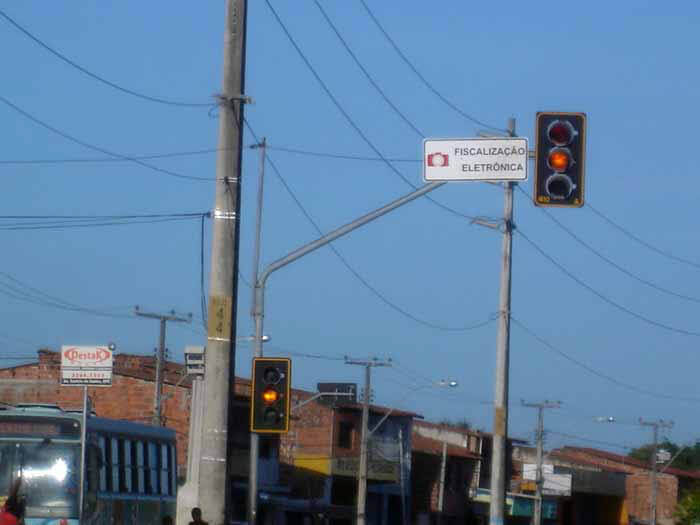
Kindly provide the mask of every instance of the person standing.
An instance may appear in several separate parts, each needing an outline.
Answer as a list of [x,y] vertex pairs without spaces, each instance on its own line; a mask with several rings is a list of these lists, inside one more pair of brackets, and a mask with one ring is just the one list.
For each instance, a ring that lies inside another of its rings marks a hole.
[[23,523],[25,508],[25,500],[19,495],[19,491],[22,480],[20,476],[13,483],[11,487],[6,501],[0,512],[0,525],[19,525]]

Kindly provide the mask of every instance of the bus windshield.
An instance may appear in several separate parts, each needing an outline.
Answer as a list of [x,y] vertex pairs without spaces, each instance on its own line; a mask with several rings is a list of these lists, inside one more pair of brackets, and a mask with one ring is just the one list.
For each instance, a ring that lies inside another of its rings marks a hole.
[[57,443],[48,438],[41,440],[0,440],[0,497],[5,498],[8,493],[12,480],[19,476],[23,479],[20,491],[26,498],[26,517],[78,517],[80,473],[80,443]]

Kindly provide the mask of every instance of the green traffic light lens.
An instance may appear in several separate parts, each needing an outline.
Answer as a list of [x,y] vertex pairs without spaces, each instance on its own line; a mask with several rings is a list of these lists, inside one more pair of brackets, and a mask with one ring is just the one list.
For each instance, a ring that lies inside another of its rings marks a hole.
[[554,174],[546,180],[545,188],[547,193],[552,200],[564,200],[570,197],[575,187],[573,182],[570,177],[564,174]]

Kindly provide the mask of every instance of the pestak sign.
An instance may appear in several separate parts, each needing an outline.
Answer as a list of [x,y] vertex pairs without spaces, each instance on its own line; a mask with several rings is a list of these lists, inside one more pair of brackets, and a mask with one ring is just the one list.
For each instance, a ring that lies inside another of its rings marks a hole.
[[112,381],[113,351],[107,346],[73,346],[63,345],[61,352],[61,384],[79,386],[111,386]]
[[449,181],[523,181],[527,179],[528,152],[527,138],[519,137],[499,137],[495,138],[445,139],[426,139],[423,143],[423,177],[426,182]]

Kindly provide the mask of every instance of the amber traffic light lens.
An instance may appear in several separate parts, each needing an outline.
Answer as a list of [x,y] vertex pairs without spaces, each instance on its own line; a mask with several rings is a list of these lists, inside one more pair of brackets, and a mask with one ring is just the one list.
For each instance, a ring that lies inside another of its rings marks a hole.
[[571,163],[571,159],[570,154],[566,149],[561,148],[556,148],[550,152],[547,160],[549,167],[553,170],[557,172],[564,172],[570,167]]
[[279,393],[275,390],[271,388],[267,388],[269,389],[264,390],[262,394],[263,401],[267,404],[271,404],[277,402],[279,398]]
[[574,131],[572,125],[565,121],[558,120],[552,123],[547,130],[549,140],[557,146],[562,146],[570,144],[574,135]]

